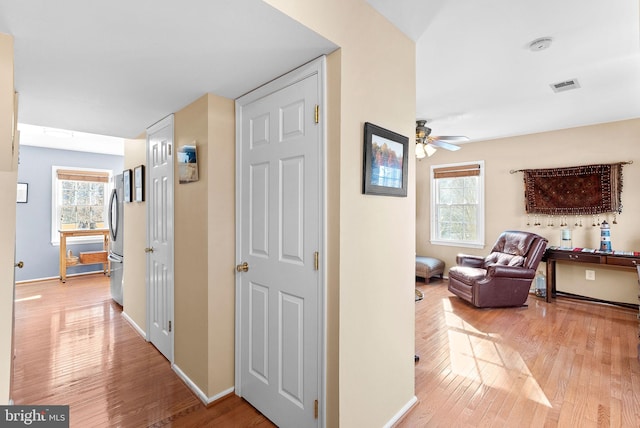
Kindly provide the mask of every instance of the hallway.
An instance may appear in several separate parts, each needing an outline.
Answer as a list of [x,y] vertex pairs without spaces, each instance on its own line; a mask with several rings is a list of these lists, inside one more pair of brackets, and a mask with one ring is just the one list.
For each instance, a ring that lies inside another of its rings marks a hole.
[[15,358],[12,397],[16,404],[43,405],[70,405],[70,427],[153,427],[168,426],[191,427],[244,427],[273,427],[269,421],[245,401],[233,394],[206,408],[171,369],[168,361],[136,332],[121,315],[122,309],[109,297],[109,278],[98,274],[71,278],[64,285],[55,280],[17,285],[15,311]]

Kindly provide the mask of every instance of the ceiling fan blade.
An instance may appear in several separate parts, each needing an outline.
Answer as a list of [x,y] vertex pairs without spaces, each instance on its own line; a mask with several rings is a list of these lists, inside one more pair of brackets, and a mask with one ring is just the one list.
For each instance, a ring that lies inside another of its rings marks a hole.
[[451,151],[456,151],[460,149],[460,147],[443,141],[440,141],[436,139],[429,139],[429,143],[433,145],[434,146],[445,149]]
[[430,138],[442,141],[458,142],[462,142],[469,141],[469,138],[465,136],[434,136]]

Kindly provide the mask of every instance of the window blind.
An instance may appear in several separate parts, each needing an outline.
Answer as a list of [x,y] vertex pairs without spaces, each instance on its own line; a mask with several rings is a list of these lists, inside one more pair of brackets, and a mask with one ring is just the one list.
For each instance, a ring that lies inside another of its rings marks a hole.
[[60,180],[66,180],[81,181],[94,182],[107,183],[109,179],[109,175],[107,172],[95,171],[71,170],[57,169],[57,178]]
[[435,168],[434,171],[434,178],[437,179],[446,178],[461,177],[480,176],[480,164],[467,164],[465,165],[454,166]]

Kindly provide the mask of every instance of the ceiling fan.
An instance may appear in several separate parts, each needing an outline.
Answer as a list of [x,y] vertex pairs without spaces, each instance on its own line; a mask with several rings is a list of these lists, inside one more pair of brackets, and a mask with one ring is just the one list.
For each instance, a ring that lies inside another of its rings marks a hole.
[[441,148],[452,151],[456,151],[460,149],[460,147],[450,142],[458,142],[469,141],[469,138],[465,136],[431,136],[431,128],[426,126],[426,120],[416,120],[416,142],[415,153],[417,158],[421,159],[427,156],[431,156],[436,152],[437,148]]

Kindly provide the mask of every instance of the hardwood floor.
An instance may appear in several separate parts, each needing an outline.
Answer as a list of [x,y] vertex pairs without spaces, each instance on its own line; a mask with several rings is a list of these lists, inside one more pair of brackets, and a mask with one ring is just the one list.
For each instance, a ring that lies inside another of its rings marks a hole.
[[[424,299],[416,303],[416,352],[420,357],[416,370],[415,386],[418,402],[395,427],[544,427],[638,427],[640,419],[640,366],[637,359],[637,311],[622,308],[559,298],[551,304],[530,296],[527,308],[479,310],[466,304],[446,290],[446,281],[433,280],[428,286],[418,281],[417,286],[424,294]],[[275,426],[247,403],[233,394],[206,408],[173,372],[165,358],[137,334],[121,315],[120,307],[110,300],[108,278],[99,275],[72,278],[64,285],[51,281],[16,286],[15,371],[12,397],[16,404],[70,404],[71,427],[270,427]]]
[[449,293],[446,288],[446,281],[436,281],[428,285],[418,282],[416,287],[424,293],[424,299],[416,304],[416,353],[421,357],[416,366],[415,390],[419,402],[395,427],[555,427],[640,427],[640,367],[637,356],[638,311],[634,310],[561,298],[549,304],[533,296],[529,296],[528,307],[499,309],[476,309]]
[[233,394],[206,408],[171,369],[167,360],[151,345],[141,338],[121,315],[121,308],[109,297],[109,279],[101,275],[69,278],[63,286],[56,280],[16,286],[15,325],[15,357],[12,397],[15,404],[70,405],[70,427],[214,427],[274,427],[272,423],[246,402]]

